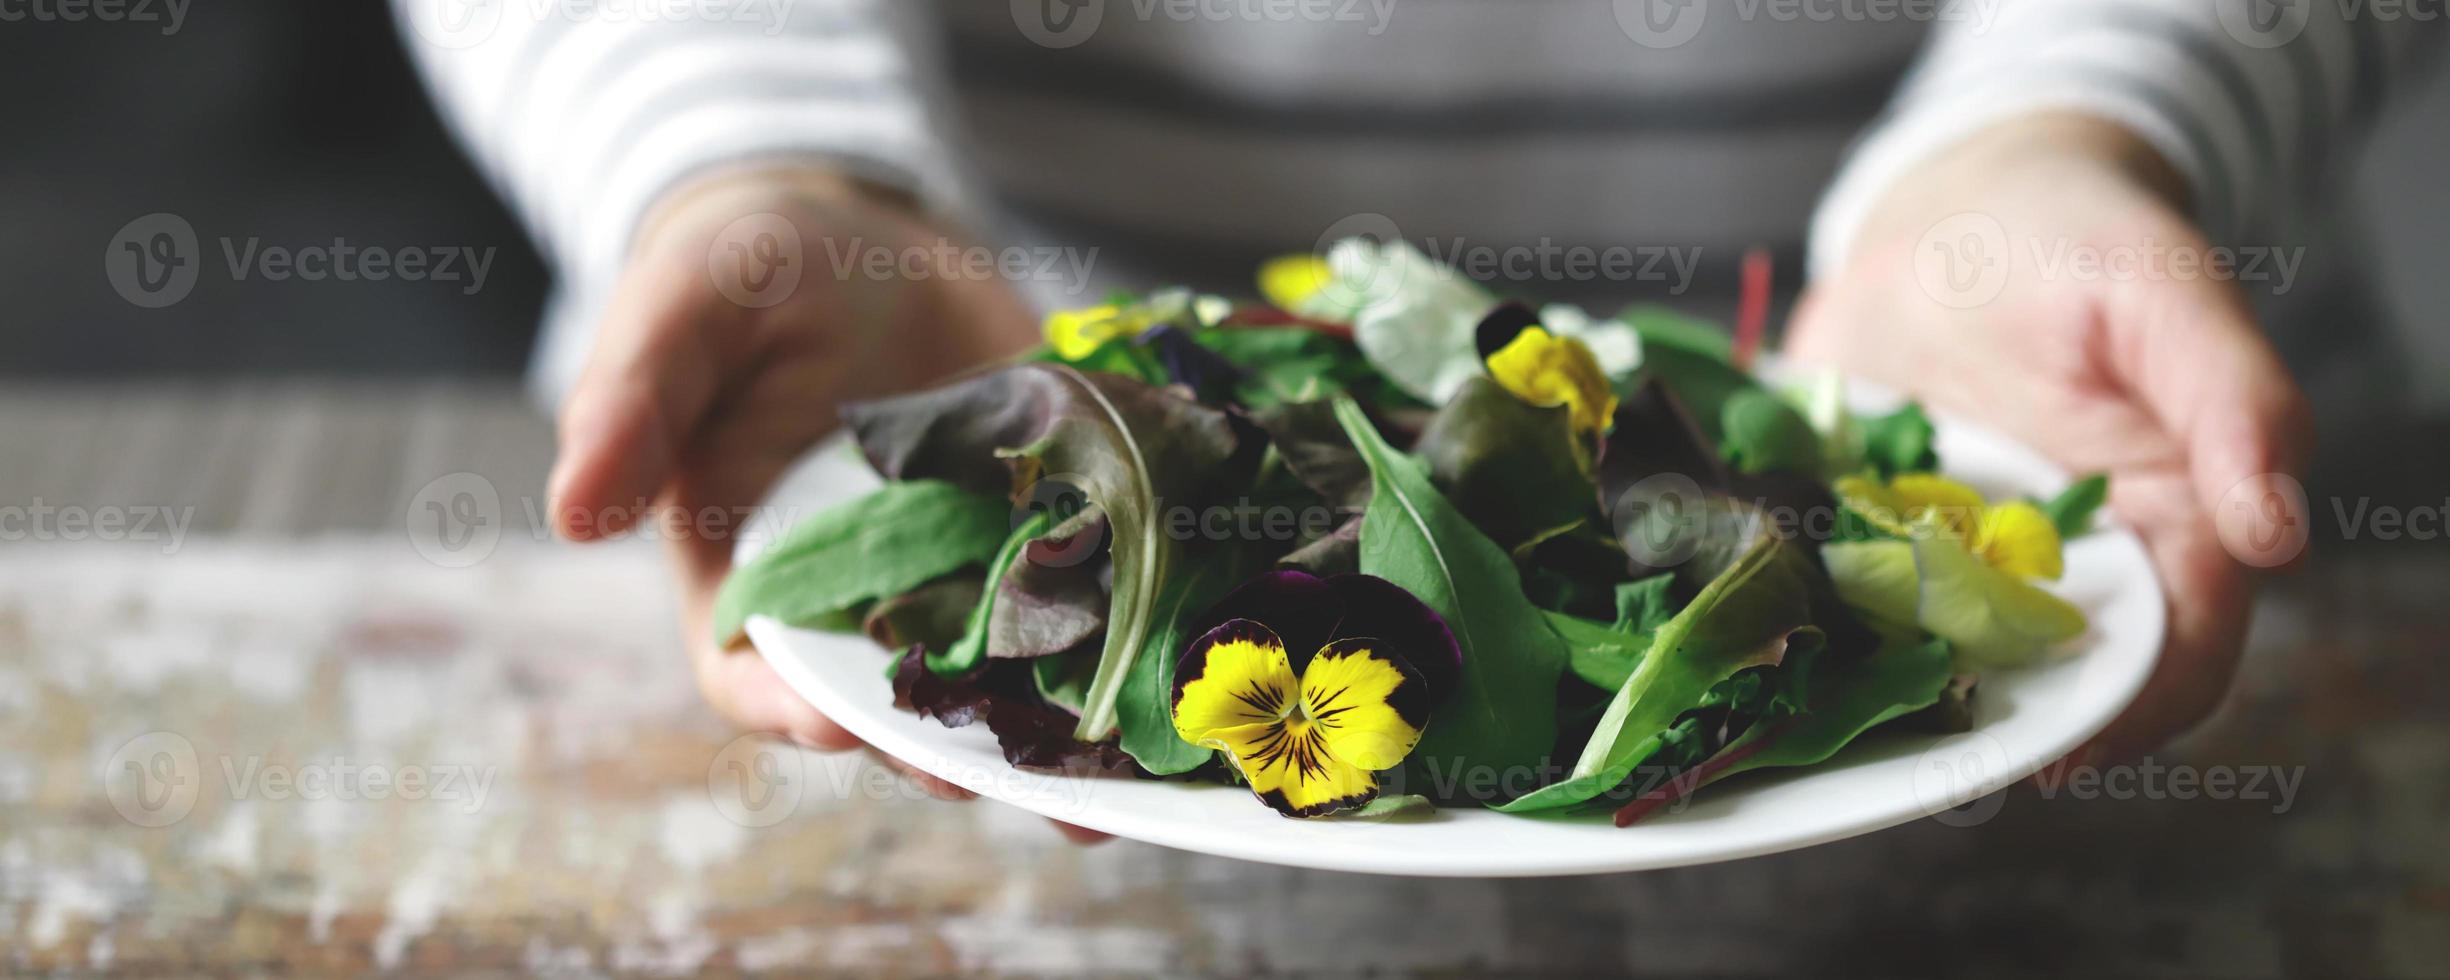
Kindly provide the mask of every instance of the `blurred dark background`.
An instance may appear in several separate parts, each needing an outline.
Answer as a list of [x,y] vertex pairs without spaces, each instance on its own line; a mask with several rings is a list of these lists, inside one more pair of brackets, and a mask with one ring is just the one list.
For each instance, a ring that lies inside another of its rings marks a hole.
[[[64,380],[122,376],[263,374],[515,376],[524,364],[544,290],[544,270],[527,239],[444,133],[396,37],[389,8],[378,0],[243,2],[193,5],[172,35],[164,7],[157,22],[0,22],[0,74],[11,96],[0,100],[0,213],[7,229],[0,237],[0,375]],[[443,246],[495,250],[481,290],[464,294],[471,282],[232,279],[220,243],[241,247],[253,236],[266,245]],[[156,212],[179,214],[196,229],[204,265],[191,294],[168,308],[146,310],[121,299],[104,274],[103,256],[127,221]]]

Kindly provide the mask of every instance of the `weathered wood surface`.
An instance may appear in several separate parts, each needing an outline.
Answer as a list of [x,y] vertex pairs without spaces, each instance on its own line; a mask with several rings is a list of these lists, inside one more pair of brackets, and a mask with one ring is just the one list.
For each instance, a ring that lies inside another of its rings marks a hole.
[[[1930,821],[1809,850],[1702,869],[1553,881],[1431,882],[1282,870],[1122,843],[1074,849],[1033,818],[988,804],[940,804],[849,759],[734,738],[703,710],[671,644],[672,612],[651,547],[576,550],[535,539],[518,513],[544,470],[548,429],[502,391],[293,389],[0,395],[0,505],[194,506],[184,540],[8,541],[0,550],[0,970],[134,973],[436,971],[587,974],[810,970],[863,974],[1420,973],[2334,975],[2444,976],[2450,967],[2450,614],[2441,539],[2335,548],[2268,595],[2241,688],[2216,723],[2163,756],[2193,766],[2277,766],[2303,775],[2291,800],[2044,799],[2025,789],[1971,827]],[[458,471],[484,473],[503,498],[503,539],[466,568],[431,562],[409,530],[422,487]],[[755,808],[739,773],[799,786]]]

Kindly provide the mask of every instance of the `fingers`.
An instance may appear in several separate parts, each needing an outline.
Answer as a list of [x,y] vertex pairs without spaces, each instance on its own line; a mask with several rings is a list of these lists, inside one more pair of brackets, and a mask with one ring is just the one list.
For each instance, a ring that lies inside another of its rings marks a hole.
[[2237,668],[2248,628],[2254,588],[2252,570],[2233,559],[2196,503],[2189,477],[2173,473],[2158,479],[2132,479],[2113,489],[2118,509],[2140,533],[2168,595],[2166,643],[2159,663],[2132,707],[2093,741],[2091,765],[2125,762],[2155,748],[2210,716],[2225,698]]
[[825,717],[789,688],[764,659],[754,653],[733,653],[715,649],[710,640],[693,638],[690,645],[694,671],[702,694],[717,713],[742,730],[783,736],[803,746],[826,751],[843,751],[861,746],[860,740]]
[[727,332],[718,321],[727,307],[718,300],[709,303],[711,288],[682,262],[636,262],[611,298],[589,359],[563,406],[559,422],[559,453],[548,487],[557,532],[574,540],[592,540],[625,530],[641,516],[637,503],[658,498],[682,454],[683,448],[712,405],[729,356],[722,348]]
[[1112,839],[1112,835],[1049,818],[1049,823],[1063,836],[1074,845],[1089,846],[1105,842]]
[[2105,317],[2110,369],[2182,444],[2189,461],[2193,498],[2233,557],[2258,567],[2284,564],[2302,550],[2309,516],[2295,480],[2311,448],[2311,416],[2307,400],[2259,330],[2239,293],[2227,282],[2208,276],[2189,279],[2139,280],[2111,293]]

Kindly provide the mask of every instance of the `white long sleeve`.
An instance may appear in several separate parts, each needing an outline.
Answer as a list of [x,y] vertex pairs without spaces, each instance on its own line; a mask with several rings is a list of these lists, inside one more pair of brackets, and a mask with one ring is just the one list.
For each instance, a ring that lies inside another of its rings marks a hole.
[[2401,78],[2431,57],[2449,28],[2438,13],[2417,20],[2420,6],[2341,0],[1962,0],[1963,17],[1942,17],[1932,43],[1880,123],[1867,133],[1824,197],[1811,228],[1811,263],[1815,276],[1833,270],[1877,199],[1911,166],[1986,125],[2020,113],[2051,109],[2085,111],[2125,124],[2155,146],[2191,182],[2199,221],[2216,240],[2266,233],[2290,221],[2285,209],[2302,202],[2305,188],[2327,176]]
[[898,32],[902,26],[885,0],[734,0],[686,4],[622,3],[573,4],[552,0],[393,0],[401,35],[461,141],[528,227],[561,278],[538,362],[539,384],[556,392],[576,365],[597,304],[623,262],[636,221],[665,189],[708,167],[761,158],[813,158],[941,205],[955,186]]

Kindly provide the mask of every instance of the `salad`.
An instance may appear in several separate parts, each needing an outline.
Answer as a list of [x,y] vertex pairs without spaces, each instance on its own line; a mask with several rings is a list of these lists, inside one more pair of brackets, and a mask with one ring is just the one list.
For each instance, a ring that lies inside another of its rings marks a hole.
[[1620,827],[1742,771],[1816,765],[1876,727],[1948,732],[1969,728],[1978,674],[2044,658],[2086,629],[2085,615],[2041,586],[2062,574],[2062,542],[2089,526],[2107,488],[2092,476],[2050,500],[1993,499],[1942,474],[1931,423],[1915,404],[1878,416],[1853,414],[1834,375],[1782,388],[1754,376],[1758,316],[1734,334],[1651,307],[1603,319],[1572,307],[1510,304],[1405,244],[1356,240],[1262,268],[1259,304],[1171,289],[1050,315],[1040,350],[931,390],[846,407],[844,424],[884,486],[801,523],[726,581],[716,609],[718,640],[737,645],[756,614],[806,629],[863,632],[885,648],[897,706],[951,726],[984,725],[1015,767],[1242,785],[1257,804],[1300,819],[1428,806],[1613,814]]

